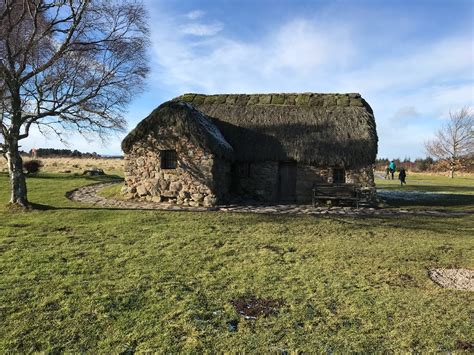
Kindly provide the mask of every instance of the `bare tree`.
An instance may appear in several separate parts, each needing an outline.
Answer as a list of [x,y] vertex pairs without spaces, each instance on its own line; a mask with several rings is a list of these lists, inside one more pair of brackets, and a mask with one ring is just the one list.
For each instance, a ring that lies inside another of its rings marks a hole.
[[428,155],[434,157],[447,164],[449,168],[451,178],[453,178],[455,171],[467,165],[474,157],[474,115],[471,108],[464,107],[456,112],[450,112],[450,117],[448,122],[436,134],[436,138],[425,143],[425,148]]
[[19,142],[28,137],[31,127],[35,126],[42,132],[50,131],[62,138],[65,131],[73,129],[83,134],[92,133],[102,137],[111,132],[124,129],[125,123],[123,113],[127,104],[142,87],[148,68],[145,54],[148,41],[148,31],[146,13],[142,4],[131,0],[0,0],[0,128],[1,132],[0,151],[6,156],[11,184],[11,203],[28,206],[27,189],[22,167],[22,159],[19,153]]

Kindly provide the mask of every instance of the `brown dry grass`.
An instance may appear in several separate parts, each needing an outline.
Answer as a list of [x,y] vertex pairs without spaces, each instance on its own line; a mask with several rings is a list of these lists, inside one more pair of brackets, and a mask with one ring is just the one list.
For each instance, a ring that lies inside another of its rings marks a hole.
[[[77,173],[81,174],[84,170],[91,169],[95,167],[103,169],[108,174],[114,174],[122,176],[123,174],[123,159],[95,158],[52,157],[46,158],[39,158],[43,165],[41,171],[52,173],[63,173],[72,174]],[[6,160],[2,157],[0,157],[0,172],[6,172],[7,170]],[[32,159],[30,158],[24,158],[24,162]]]

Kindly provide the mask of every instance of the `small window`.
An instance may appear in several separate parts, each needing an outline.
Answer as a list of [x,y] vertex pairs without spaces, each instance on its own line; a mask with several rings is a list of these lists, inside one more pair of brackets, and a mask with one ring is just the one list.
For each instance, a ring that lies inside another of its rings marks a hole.
[[176,169],[177,165],[177,155],[175,150],[165,150],[161,151],[161,168],[164,169]]
[[345,170],[342,168],[334,168],[333,173],[333,183],[345,183]]

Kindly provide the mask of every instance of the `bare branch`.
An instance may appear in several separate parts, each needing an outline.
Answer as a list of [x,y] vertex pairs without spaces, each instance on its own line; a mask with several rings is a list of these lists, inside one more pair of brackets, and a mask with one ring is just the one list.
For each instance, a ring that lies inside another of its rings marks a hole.
[[[60,117],[64,120],[70,120],[73,124],[81,120],[91,125],[95,125],[97,130],[121,130],[124,125],[122,114],[127,103],[142,86],[143,80],[148,71],[148,65],[144,54],[146,49],[148,30],[143,19],[144,11],[142,6],[134,2],[110,3],[106,1],[56,2],[33,2],[25,1],[15,2],[15,6],[2,10],[1,34],[6,34],[1,50],[9,51],[8,60],[11,65],[7,65],[2,61],[0,69],[4,75],[2,94],[2,102],[12,101],[8,114],[19,139],[27,138],[32,124],[48,117]],[[19,133],[20,126],[24,126],[23,132]],[[18,41],[20,35],[24,40]],[[8,45],[15,43],[14,48]]]
[[[77,28],[81,22],[83,15],[89,4],[89,0],[84,0],[83,2],[79,2],[78,9],[74,9],[71,2],[69,2],[69,7],[70,15],[61,21],[53,21],[47,29],[43,33],[42,38],[53,30],[53,28],[63,22],[68,22],[69,18],[71,21],[69,28],[64,39],[55,52],[53,52],[49,59],[19,79],[21,84],[52,66],[66,51],[71,43],[72,39],[76,32]],[[26,63],[26,57],[24,63],[25,65],[21,67],[19,71],[22,72]],[[66,4],[58,3],[58,13],[61,6]]]
[[456,169],[461,168],[470,162],[474,157],[474,115],[472,109],[466,106],[455,112],[450,111],[450,117],[448,122],[436,134],[436,139],[424,143],[427,154],[434,157],[439,160],[444,161],[449,165],[452,178]]
[[63,140],[65,131],[74,130],[84,135],[95,134],[102,138],[113,132],[122,130],[126,124],[123,115],[128,103],[142,88],[149,69],[145,53],[148,45],[148,31],[144,6],[134,0],[111,1],[107,0],[56,1],[50,0],[0,0],[0,131],[3,138],[0,148],[8,153],[10,174],[14,177],[12,202],[19,201],[26,203],[26,185],[22,173],[18,142],[28,137],[34,125],[42,132],[52,132]]

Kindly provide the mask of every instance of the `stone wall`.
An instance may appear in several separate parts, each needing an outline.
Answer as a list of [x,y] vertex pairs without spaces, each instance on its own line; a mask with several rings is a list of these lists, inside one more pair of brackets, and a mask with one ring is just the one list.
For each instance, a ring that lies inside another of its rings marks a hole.
[[[333,183],[333,167],[319,167],[307,165],[298,165],[297,168],[296,195],[297,202],[310,202],[312,198],[312,188],[314,183]],[[375,192],[375,186],[372,166],[368,166],[360,169],[349,169],[345,171],[345,175],[346,183],[353,184],[359,188],[364,196],[366,196],[370,200]]]
[[[273,202],[277,202],[279,187],[278,175],[279,163],[274,161],[265,161],[267,162],[244,163],[237,163],[233,170],[234,180],[232,192],[240,196],[244,199]],[[299,165],[298,163],[296,173],[296,202],[304,203],[311,202],[312,198],[312,190],[314,183],[333,183],[333,167],[320,167],[308,165]],[[362,169],[352,170],[346,170],[346,183],[354,184],[364,191],[367,190],[373,192],[375,189],[373,173],[371,166]],[[239,174],[238,164],[248,164],[248,175],[244,176],[235,176]]]
[[376,198],[376,190],[373,171],[373,165],[365,167],[358,169],[350,170],[346,172],[346,182],[354,184],[360,188],[361,197],[369,201],[375,202]]
[[[135,198],[155,201],[167,201],[190,206],[212,206],[218,203],[225,202],[229,195],[229,187],[232,186],[232,197],[240,196],[242,200],[252,200],[272,202],[278,202],[278,190],[279,162],[271,161],[247,163],[243,162],[234,164],[232,171],[230,163],[193,144],[185,137],[180,136],[170,128],[160,128],[158,132],[151,132],[147,139],[137,142],[125,157],[125,185],[123,192],[131,198]],[[307,203],[312,200],[312,189],[315,182],[332,183],[333,167],[321,167],[297,164],[296,177],[296,202]],[[372,166],[359,169],[346,170],[346,183],[352,183],[362,189],[369,197],[375,193],[375,187]],[[177,150],[178,165],[176,169],[161,169],[161,161],[160,150]]]
[[362,189],[367,188],[375,188],[374,176],[373,171],[373,166],[369,166],[358,169],[355,169],[346,171],[346,182],[355,184],[357,186]]
[[[244,199],[262,201],[276,201],[278,192],[278,162],[272,161],[265,161],[267,162],[235,163],[233,171],[233,193],[240,196]],[[248,164],[248,174],[245,175],[239,174],[238,164]]]
[[[167,128],[159,128],[158,132],[150,132],[147,138],[136,143],[125,157],[125,185],[122,191],[127,197],[158,202],[166,201],[188,206],[213,206],[226,197],[230,180],[230,163],[208,152],[192,143],[185,137],[178,135],[171,126]],[[177,169],[161,169],[161,154],[162,150],[176,150],[177,156]]]
[[329,168],[324,168],[308,165],[297,165],[296,190],[296,198],[297,202],[303,203],[312,202],[312,192],[313,186],[315,182],[322,183],[326,183],[332,180],[332,170]]

